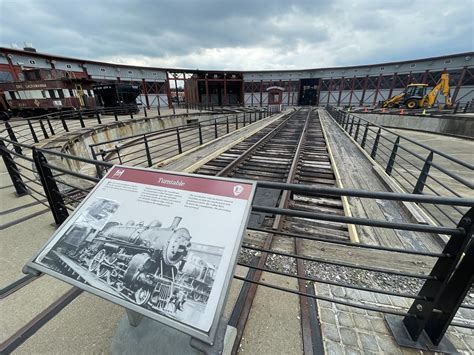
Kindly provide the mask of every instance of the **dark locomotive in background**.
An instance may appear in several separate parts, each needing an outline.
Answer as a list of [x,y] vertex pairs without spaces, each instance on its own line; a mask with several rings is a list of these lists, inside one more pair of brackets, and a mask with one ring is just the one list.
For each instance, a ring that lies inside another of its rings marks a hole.
[[124,224],[108,221],[119,206],[116,202],[104,199],[100,199],[88,209],[86,214],[78,218],[54,247],[41,261],[43,263],[65,275],[124,298],[140,306],[172,316],[183,309],[184,303],[190,300],[206,305],[214,282],[217,265],[213,265],[202,257],[192,252],[191,235],[188,229],[179,227],[182,217],[175,217],[171,225],[163,228],[161,222],[155,221],[148,223],[130,221]]
[[20,116],[27,117],[65,110],[73,110],[118,107],[125,107],[133,112],[139,112],[136,100],[141,93],[139,86],[122,83],[100,83],[94,80],[86,78],[77,78],[69,72],[55,69],[29,69],[22,72],[24,80],[6,83],[0,83],[0,111],[3,119],[12,116]]

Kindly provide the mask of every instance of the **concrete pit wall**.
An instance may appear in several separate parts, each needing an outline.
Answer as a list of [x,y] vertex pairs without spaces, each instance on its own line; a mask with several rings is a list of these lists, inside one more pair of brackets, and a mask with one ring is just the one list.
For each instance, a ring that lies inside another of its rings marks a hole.
[[435,116],[420,116],[380,114],[362,113],[356,114],[366,119],[371,122],[383,126],[395,128],[417,130],[432,133],[436,133],[456,136],[464,138],[474,138],[474,117],[466,115],[448,116],[437,117]]
[[[197,121],[201,122],[206,120],[228,116],[233,117],[235,113],[217,114],[197,114],[195,113],[170,116],[141,118],[124,121],[113,122],[90,128],[86,128],[73,132],[61,134],[56,136],[40,147],[90,159],[94,159],[89,146],[96,143],[142,134],[183,125],[188,123]],[[67,159],[61,159],[55,156],[54,161],[54,165],[64,167],[76,172],[82,172],[88,174],[92,165],[75,160]],[[101,147],[107,149],[113,148],[118,142],[112,142]],[[125,141],[120,141],[121,145]],[[132,140],[137,138],[130,138]]]

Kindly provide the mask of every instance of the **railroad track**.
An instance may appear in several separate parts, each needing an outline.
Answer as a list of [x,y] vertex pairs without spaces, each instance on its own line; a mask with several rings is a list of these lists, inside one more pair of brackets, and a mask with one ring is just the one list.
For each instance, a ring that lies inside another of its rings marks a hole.
[[[336,183],[327,151],[326,144],[317,112],[308,108],[299,110],[274,122],[203,165],[195,173],[199,174],[267,181],[335,186]],[[245,282],[240,292],[229,323],[237,328],[237,338],[232,352],[237,352],[258,286],[255,282],[259,281],[264,271],[268,266],[267,259],[269,254],[276,250],[299,255],[304,254],[304,249],[308,247],[308,241],[303,242],[298,238],[293,238],[292,235],[314,236],[321,238],[349,240],[347,225],[338,223],[309,220],[303,218],[275,216],[266,212],[253,212],[249,221],[248,228],[261,233],[264,237],[259,239],[245,240],[243,246],[244,250],[252,252],[255,246],[264,251],[252,259],[251,265],[238,263],[249,268],[246,279],[254,282]],[[264,207],[276,207],[344,215],[341,199],[329,196],[294,194],[284,191],[258,187],[253,204]],[[301,324],[304,352],[310,354],[319,352],[322,348],[317,317],[317,307],[314,299],[299,295]],[[68,304],[66,301],[55,304],[40,317],[39,324],[43,324]],[[4,349],[15,349],[24,333],[31,331],[29,327],[10,338],[4,345]],[[9,295],[41,275],[37,275],[23,279],[3,296]],[[302,260],[298,259],[295,264],[298,277],[306,277],[305,266]],[[300,293],[312,293],[313,288],[307,286],[305,281],[301,278],[297,280]],[[69,293],[60,298],[71,301],[73,297]],[[81,293],[74,287],[71,291],[75,297]],[[37,325],[33,322],[31,326],[35,329]]]
[[[307,184],[316,184],[334,187],[336,183],[318,115],[309,108],[297,111],[277,125],[247,139],[202,166],[196,172],[200,174],[224,176],[246,179]],[[276,243],[283,236],[302,235],[341,240],[349,240],[347,225],[339,223],[309,220],[304,218],[275,216],[267,213],[257,213],[253,212],[247,228],[268,234],[262,239],[244,240],[243,248],[252,250],[256,244],[263,252],[253,260],[252,265],[238,263],[242,266],[250,267],[246,278],[254,283],[245,283],[240,292],[229,323],[237,328],[237,338],[232,352],[237,352],[258,286],[255,282],[259,281],[267,265],[267,258],[274,248],[301,256],[308,246],[308,242],[303,243],[300,238],[292,238],[294,243]],[[341,198],[298,194],[266,188],[257,188],[254,200],[254,205],[265,207],[275,207],[344,215]],[[308,354],[321,352],[322,345],[318,332],[317,309],[314,299],[299,295],[301,326],[304,352]],[[296,262],[296,273],[300,277],[306,277],[304,262],[298,258]],[[303,293],[311,292],[312,288],[307,286],[305,281],[301,278],[297,280],[299,291]]]

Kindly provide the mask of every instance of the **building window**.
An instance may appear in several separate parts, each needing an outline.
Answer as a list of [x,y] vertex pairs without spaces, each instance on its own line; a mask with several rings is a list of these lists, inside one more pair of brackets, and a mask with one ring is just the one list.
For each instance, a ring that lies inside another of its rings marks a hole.
[[334,74],[334,71],[331,71],[330,74]]
[[29,61],[30,64],[35,65],[36,63],[36,61],[31,59]]
[[69,93],[70,97],[74,97],[74,93],[73,89],[69,89]]
[[128,74],[132,74],[132,71],[130,70],[129,69]]
[[451,63],[451,59],[448,59],[443,62],[446,64],[450,64]]
[[48,90],[48,91],[50,98],[54,98],[53,99],[57,98],[55,91],[56,90]]
[[409,66],[412,68],[416,67],[416,64],[414,63]]
[[100,69],[101,72],[105,72],[106,71],[105,68],[100,68]]
[[384,67],[380,67],[380,70],[383,71],[386,69]]
[[152,72],[152,75],[155,76],[158,74],[156,72]]
[[66,68],[71,69],[72,67],[69,63],[68,65],[67,63]]

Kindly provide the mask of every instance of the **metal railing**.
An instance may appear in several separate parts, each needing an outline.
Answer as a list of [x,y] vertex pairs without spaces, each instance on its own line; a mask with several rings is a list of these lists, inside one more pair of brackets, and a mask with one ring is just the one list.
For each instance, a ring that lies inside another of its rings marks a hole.
[[[456,158],[439,150],[435,149],[406,136],[399,134],[392,130],[371,122],[362,117],[327,106],[327,110],[340,127],[348,133],[360,147],[364,149],[381,167],[389,175],[407,192],[415,194],[422,194],[427,193],[442,196],[464,197],[473,195],[474,182],[474,165]],[[441,225],[448,224],[457,224],[460,218],[466,213],[466,209],[455,206],[430,206],[420,203],[424,210],[437,223]]]
[[100,142],[89,145],[91,158],[118,164],[126,164],[134,166],[145,166],[150,167],[162,161],[209,142],[222,136],[265,118],[276,112],[266,111],[252,111],[225,115],[219,114],[213,118],[194,122],[183,125],[167,129],[163,129],[142,134],[134,135]]
[[[469,209],[454,226],[399,222],[344,216],[328,213],[316,213],[290,208],[280,208],[253,205],[251,211],[283,216],[298,217],[319,221],[329,221],[384,229],[423,233],[429,238],[436,234],[449,235],[449,240],[443,250],[433,251],[420,251],[372,245],[356,244],[338,239],[329,239],[318,235],[291,233],[263,228],[257,231],[276,234],[282,238],[299,238],[308,242],[334,244],[341,250],[345,248],[355,248],[381,253],[388,260],[404,255],[419,258],[431,258],[433,267],[427,272],[422,272],[415,267],[410,272],[383,265],[376,265],[355,260],[340,261],[326,257],[319,257],[306,253],[293,253],[244,243],[243,250],[277,255],[294,261],[302,261],[307,265],[314,263],[321,269],[329,265],[338,266],[337,273],[353,271],[370,273],[371,278],[382,277],[391,281],[385,285],[396,285],[407,280],[417,280],[418,288],[403,292],[397,287],[368,287],[360,283],[357,278],[342,282],[338,278],[301,275],[293,271],[282,271],[270,265],[258,266],[254,263],[240,260],[239,264],[252,270],[258,270],[294,279],[303,280],[309,285],[328,285],[366,292],[404,298],[412,303],[405,309],[397,309],[390,305],[368,304],[362,300],[349,300],[339,297],[300,291],[277,284],[253,278],[250,273],[243,277],[235,275],[236,279],[270,288],[336,304],[384,313],[388,317],[392,315],[398,316],[398,325],[404,324],[412,340],[418,340],[423,330],[435,345],[441,341],[449,325],[474,329],[473,318],[456,317],[459,307],[465,312],[473,312],[474,304],[462,303],[472,283],[474,256],[473,226],[474,216],[474,199],[468,198],[353,190],[305,185],[258,181],[257,188],[275,189],[310,196],[344,196],[415,203],[437,206],[441,208],[454,207]],[[67,169],[71,161],[86,164],[100,176],[114,166],[109,162],[97,161],[38,148],[0,138],[0,148],[3,160],[18,194],[28,194],[50,208],[57,225],[61,224],[94,186],[100,178],[79,173]],[[17,147],[22,148],[23,154],[17,154]]]

